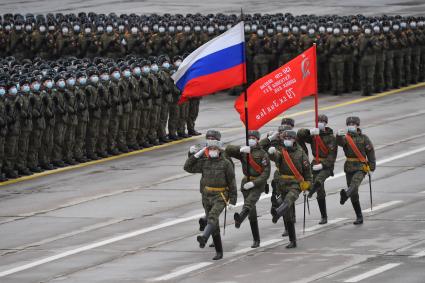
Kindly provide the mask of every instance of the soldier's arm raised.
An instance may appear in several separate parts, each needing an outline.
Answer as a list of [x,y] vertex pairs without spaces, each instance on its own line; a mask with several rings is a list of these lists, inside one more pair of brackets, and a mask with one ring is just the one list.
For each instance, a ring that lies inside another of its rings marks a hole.
[[186,161],[184,165],[184,170],[189,173],[202,173],[203,158],[197,158],[193,155],[186,160]]
[[240,146],[231,145],[227,145],[225,149],[225,153],[230,157],[235,158],[240,160],[242,156],[242,155],[240,151]]

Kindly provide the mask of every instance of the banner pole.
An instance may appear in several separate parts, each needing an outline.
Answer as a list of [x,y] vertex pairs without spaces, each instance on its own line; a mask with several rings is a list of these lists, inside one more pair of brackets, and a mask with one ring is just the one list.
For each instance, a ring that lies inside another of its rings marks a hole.
[[[249,145],[248,140],[249,123],[248,116],[249,118],[248,109],[248,103],[247,86],[246,63],[247,65],[246,56],[246,44],[245,40],[244,27],[242,30],[242,35],[244,40],[243,49],[244,62],[243,81],[242,87],[243,87],[244,99],[244,103],[245,121],[245,125],[246,143],[247,147]],[[244,22],[244,15],[241,7],[241,21]]]
[[[316,84],[314,98],[315,96],[315,127],[318,128],[318,96],[317,77],[317,60],[316,47],[316,43],[314,43],[314,48],[316,61],[315,64],[316,68],[315,73],[316,78],[315,79]],[[319,162],[319,151],[318,136],[316,136],[315,148],[316,154],[315,159],[317,165]]]

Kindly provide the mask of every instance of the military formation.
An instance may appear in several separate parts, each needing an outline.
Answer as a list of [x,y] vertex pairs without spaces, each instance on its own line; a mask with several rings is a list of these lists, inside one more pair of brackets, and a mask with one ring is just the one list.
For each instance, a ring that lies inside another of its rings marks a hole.
[[[345,155],[344,170],[348,186],[340,191],[340,204],[343,205],[350,198],[356,217],[354,225],[363,224],[363,218],[358,189],[364,178],[375,170],[376,166],[374,147],[369,137],[362,132],[359,117],[351,116],[346,119],[346,129],[337,130],[336,134],[328,124],[328,116],[321,114],[318,118],[318,128],[294,130],[295,122],[292,118],[284,118],[277,131],[271,131],[261,140],[259,131],[247,131],[247,145],[239,146],[229,144],[225,148],[221,140],[221,133],[216,130],[207,130],[205,143],[191,146],[184,168],[188,173],[201,173],[201,193],[205,216],[199,220],[201,234],[197,238],[200,248],[204,248],[210,236],[212,236],[216,254],[213,259],[218,260],[223,257],[223,247],[220,234],[219,216],[224,210],[233,209],[237,199],[235,173],[232,158],[241,161],[243,176],[240,188],[244,201],[241,211],[234,213],[234,225],[238,229],[248,216],[253,239],[252,248],[258,248],[260,244],[260,233],[256,205],[262,193],[269,193],[268,180],[271,174],[271,163],[276,164],[271,183],[272,191],[270,211],[273,223],[277,223],[282,217],[285,231],[282,236],[289,236],[288,250],[297,247],[295,224],[295,202],[302,193],[305,201],[316,193],[321,216],[320,225],[326,224],[328,220],[326,201],[325,181],[333,175],[338,146],[342,147]],[[312,147],[308,150],[307,144]]]
[[[289,13],[265,14],[242,15],[245,23],[247,70],[247,80],[252,82],[292,59],[316,43],[318,55],[319,92],[330,92],[336,95],[360,91],[364,96],[425,81],[425,17],[412,17],[392,16],[366,17],[362,15],[344,16],[325,16],[305,15],[295,16]],[[209,14],[205,15],[198,14],[126,15],[86,13],[82,12],[77,14],[61,14],[34,15],[6,14],[0,19],[0,57],[13,56],[19,60],[38,57],[45,60],[52,60],[72,56],[79,58],[94,58],[99,56],[117,59],[129,55],[146,58],[166,54],[171,58],[175,56],[188,54],[207,41],[229,29],[241,19],[240,15]]]
[[129,55],[122,59],[114,60],[110,58],[80,59],[70,57],[53,61],[46,61],[39,58],[22,60],[20,65],[14,57],[1,58],[0,88],[0,181],[75,164],[141,149],[200,134],[194,128],[199,106],[199,99],[190,100],[179,105],[180,92],[173,83],[171,76],[183,59],[177,55],[173,60],[165,56],[142,58]]

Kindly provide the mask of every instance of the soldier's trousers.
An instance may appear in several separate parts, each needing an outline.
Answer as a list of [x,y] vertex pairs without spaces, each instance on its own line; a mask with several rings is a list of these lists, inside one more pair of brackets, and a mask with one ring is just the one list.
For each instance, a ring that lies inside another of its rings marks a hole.
[[411,48],[406,48],[403,50],[404,60],[404,70],[403,70],[405,75],[404,84],[403,84],[404,86],[410,84],[411,82],[411,71],[412,65],[411,67],[412,61],[412,57],[411,59],[412,52]]
[[27,161],[27,165],[29,169],[33,169],[37,167],[39,163],[39,152],[41,147],[42,130],[40,129],[33,129],[33,130],[30,135],[29,140],[29,145]]
[[354,60],[352,55],[345,55],[344,58],[344,92],[349,93],[351,93],[353,89],[353,80],[354,64]]
[[1,178],[4,161],[5,157],[4,152],[5,138],[4,136],[0,136],[0,178]]
[[319,92],[323,93],[329,90],[329,64],[327,58],[323,56],[322,56],[318,58],[318,82]]
[[187,128],[188,132],[194,132],[195,130],[195,122],[198,116],[200,103],[200,99],[196,98],[189,100],[189,107],[187,123]]
[[112,112],[111,115],[109,123],[108,136],[107,142],[108,144],[108,150],[111,151],[115,149],[117,149],[117,143],[119,128],[119,124],[120,116],[116,113],[118,112]]
[[336,56],[331,57],[329,66],[332,89],[332,90],[334,94],[339,94],[343,92],[344,88],[344,62],[343,55],[338,55]]
[[385,57],[380,55],[377,57],[375,68],[375,80],[374,78],[375,86],[375,91],[378,92],[382,92],[385,86],[384,81],[384,75],[385,61]]
[[330,170],[328,169],[323,169],[319,171],[312,171],[313,173],[313,185],[315,185],[317,183],[321,184],[316,193],[317,193],[317,199],[325,199],[326,197],[326,193],[324,185],[327,178],[329,178],[332,174]]
[[148,137],[149,141],[156,141],[158,138],[157,134],[157,130],[159,122],[160,110],[160,106],[158,105],[153,105],[153,106],[150,112],[149,123]]
[[167,123],[168,118],[169,106],[167,102],[163,102],[160,109],[159,121],[157,130],[157,134],[159,138],[165,138],[167,135],[166,131]]
[[148,108],[143,108],[141,111],[140,122],[140,126],[138,134],[138,143],[141,144],[147,142],[147,139],[150,123],[149,119],[150,115],[150,109]]
[[411,74],[411,83],[416,84],[419,80],[420,63],[421,59],[421,51],[419,46],[417,47],[413,47],[412,50],[412,54]]
[[127,147],[127,136],[129,125],[129,114],[131,113],[123,113],[123,114],[119,119],[119,123],[118,138],[117,140],[119,149],[123,149]]
[[295,223],[295,212],[294,205],[295,207],[295,202],[298,198],[300,193],[300,190],[294,189],[290,189],[283,185],[279,181],[278,188],[278,192],[281,196],[282,199],[290,205],[290,206],[287,210],[287,211],[283,216],[285,222],[291,223]]
[[110,120],[110,113],[105,114],[107,115],[102,115],[102,117],[99,122],[99,133],[98,137],[97,142],[96,152],[100,154],[105,154],[108,148],[108,135]]
[[44,166],[50,164],[52,160],[51,158],[53,147],[53,126],[47,124],[42,134],[42,145],[44,145],[40,147],[39,156],[39,164]]
[[385,90],[391,89],[393,86],[393,78],[394,60],[393,51],[387,51],[387,55],[385,59],[385,66],[384,70],[385,84]]
[[66,125],[66,130],[64,139],[64,143],[63,152],[64,160],[67,162],[73,161],[75,156],[74,155],[75,138],[76,134],[76,129],[77,125],[70,123]]
[[365,56],[361,59],[360,66],[361,86],[363,95],[371,95],[371,94],[374,89],[374,83],[375,69],[376,61],[375,56]]
[[60,123],[60,119],[61,118],[57,119],[55,124],[53,133],[54,143],[52,155],[52,160],[55,162],[61,161],[63,158],[63,148],[64,144],[65,128],[65,124],[61,122]]
[[425,80],[425,45],[421,46],[420,62],[420,66],[419,81],[422,82]]
[[185,134],[186,126],[186,122],[188,118],[189,112],[189,102],[184,102],[183,104],[179,105],[178,104],[179,110],[179,118],[177,128],[177,133],[181,135],[184,134]]
[[357,202],[359,201],[359,197],[358,190],[361,183],[366,175],[367,174],[363,171],[356,171],[352,172],[346,172],[346,179],[348,188],[351,192],[350,197],[352,202]]
[[264,186],[256,186],[248,190],[243,190],[243,185],[247,182],[244,180],[242,181],[241,190],[242,194],[244,198],[244,203],[243,208],[245,208],[249,210],[249,214],[248,218],[252,221],[257,220],[257,216],[256,205],[261,195],[264,190]]
[[88,157],[92,156],[95,154],[99,129],[99,119],[94,117],[90,117],[90,121],[88,125],[87,124],[86,144],[86,153]]
[[4,149],[4,160],[3,167],[5,172],[9,172],[15,170],[17,156],[18,154],[18,144],[19,136],[15,135],[10,135],[9,133],[6,137]]
[[168,132],[170,136],[176,136],[177,134],[178,123],[179,117],[179,106],[176,104],[178,103],[173,103],[169,105],[168,128]]
[[[213,232],[213,236],[219,234],[220,229],[219,228],[219,217],[226,205],[221,194],[217,192],[205,192],[203,195],[203,204],[205,211],[208,223],[209,223],[213,224],[216,228],[217,229]],[[227,193],[223,193],[224,197],[228,200],[228,197]]]
[[127,142],[129,146],[137,146],[138,142],[137,137],[140,130],[141,115],[141,111],[140,109],[136,109],[134,108],[132,112],[130,114],[129,124],[129,128],[127,136]]
[[21,170],[27,167],[27,163],[29,146],[29,137],[31,132],[26,130],[25,131],[21,131],[19,136],[18,143],[16,166],[19,170]]
[[403,73],[404,67],[404,58],[401,51],[399,50],[398,50],[394,52],[394,67],[393,80],[393,84],[394,88],[398,88],[403,85],[405,84],[404,81],[404,77]]
[[78,120],[78,124],[76,127],[75,135],[74,156],[77,159],[81,159],[85,157],[86,155],[85,145],[86,143],[87,123],[88,122],[80,120],[79,122]]

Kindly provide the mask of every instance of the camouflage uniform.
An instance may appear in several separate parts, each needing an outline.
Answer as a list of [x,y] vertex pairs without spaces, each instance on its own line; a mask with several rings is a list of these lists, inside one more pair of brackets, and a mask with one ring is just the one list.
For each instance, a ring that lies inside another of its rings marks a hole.
[[168,136],[169,138],[174,140],[178,139],[178,125],[180,117],[180,111],[181,107],[178,104],[178,103],[180,96],[180,91],[177,87],[175,84],[171,85],[171,102],[169,106],[169,110],[168,129]]
[[68,116],[67,120],[65,124],[64,140],[63,149],[63,155],[65,163],[72,165],[76,164],[74,153],[74,148],[76,141],[76,128],[78,124],[78,120],[77,116],[78,112],[78,107],[77,100],[75,94],[75,88],[68,88],[64,94],[66,109]]
[[41,97],[44,108],[44,117],[46,124],[45,128],[42,134],[42,141],[39,153],[39,162],[40,166],[44,169],[53,169],[51,163],[52,159],[51,158],[53,147],[53,131],[55,123],[55,114],[53,102],[52,93],[48,90],[43,90],[41,93]]
[[99,122],[99,134],[97,139],[97,143],[96,152],[98,156],[103,158],[108,157],[107,148],[108,150],[108,132],[110,123],[111,113],[111,99],[109,91],[109,81],[103,81],[103,80],[99,83],[98,90],[99,100],[99,104],[101,115]]
[[147,138],[150,124],[149,121],[150,116],[150,112],[152,108],[152,100],[150,92],[149,76],[143,74],[139,82],[139,89],[141,93],[141,102],[142,108],[141,106],[140,125],[140,129],[138,135],[138,142],[140,146],[145,147],[149,147],[148,140]]
[[187,127],[188,135],[192,136],[197,135],[201,135],[195,129],[195,123],[199,113],[200,102],[201,98],[190,98],[189,101],[188,110],[187,123]]
[[5,107],[4,98],[0,96],[0,181],[5,181],[6,179],[3,173],[3,165],[5,161],[5,154],[4,150],[5,142],[5,138],[7,134],[7,119]]
[[376,52],[379,51],[379,45],[377,40],[375,36],[365,35],[361,35],[358,40],[358,44],[360,61],[359,65],[360,65],[361,84],[362,90],[362,94],[367,96],[371,94],[374,89],[374,82],[376,59]]
[[96,160],[100,158],[95,154],[96,148],[99,130],[99,125],[101,117],[101,113],[98,89],[96,85],[88,84],[85,89],[87,96],[89,112],[89,123],[87,124],[86,143],[86,155],[88,159]]
[[7,96],[5,102],[5,107],[7,119],[7,123],[8,127],[7,132],[4,149],[5,154],[4,159],[3,167],[4,171],[8,177],[13,178],[19,177],[18,176],[15,171],[16,162],[18,151],[18,142],[20,131],[20,104],[18,96]]
[[18,142],[18,151],[16,163],[16,167],[19,173],[23,175],[31,175],[31,173],[27,167],[27,162],[29,146],[29,138],[33,127],[32,120],[32,106],[29,99],[29,94],[21,94],[19,99],[20,107],[19,117],[20,121],[20,132]]
[[127,136],[127,141],[129,148],[135,150],[139,149],[138,140],[137,141],[138,134],[140,130],[141,112],[143,107],[142,100],[141,92],[139,82],[136,78],[132,76],[129,80],[129,89],[132,108],[129,119],[129,128]]
[[79,162],[85,162],[87,161],[85,148],[86,142],[87,125],[89,121],[89,116],[87,96],[84,86],[77,86],[75,89],[75,94],[77,106],[77,115],[78,123],[76,127],[75,136],[74,154],[74,158]]
[[129,122],[130,114],[132,111],[132,106],[130,98],[129,87],[129,80],[122,78],[118,83],[118,87],[120,94],[121,102],[123,111],[120,117],[119,121],[118,140],[117,138],[118,145],[118,149],[123,152],[129,152],[127,141],[127,135],[129,128]]
[[393,38],[393,44],[395,48],[394,53],[394,75],[393,80],[394,84],[394,88],[398,88],[402,86],[406,85],[404,73],[404,64],[405,66],[404,57],[404,49],[407,45],[407,40],[406,36],[404,32],[396,32],[395,34],[395,38]]
[[53,89],[53,96],[55,119],[55,123],[53,133],[54,143],[52,155],[53,164],[56,166],[61,167],[65,166],[63,159],[63,153],[65,133],[65,128],[68,121],[68,111],[64,96],[65,96],[65,91]]
[[119,125],[120,118],[123,114],[123,108],[121,100],[121,94],[116,81],[111,81],[110,84],[109,91],[111,99],[111,113],[109,126],[108,133],[108,153],[115,155],[119,153],[117,143],[118,139]]
[[154,145],[158,145],[157,129],[158,127],[160,111],[160,108],[162,100],[158,83],[158,80],[155,74],[150,74],[149,78],[150,88],[150,95],[152,99],[152,107],[149,112],[149,124],[148,137],[149,143]]
[[327,40],[326,45],[327,53],[330,55],[329,60],[329,65],[331,84],[331,88],[334,95],[341,94],[344,90],[344,64],[345,54],[348,47],[346,44],[345,37],[342,35],[333,35],[335,34],[329,36]]
[[172,101],[172,87],[173,83],[169,74],[162,70],[158,74],[158,79],[159,85],[161,89],[160,91],[161,99],[162,100],[160,109],[159,120],[157,131],[157,135],[160,142],[165,142],[169,141],[167,137],[166,129],[168,117],[169,110],[169,106]]
[[384,34],[380,34],[376,36],[377,40],[376,60],[375,71],[375,76],[374,80],[375,84],[375,88],[374,91],[378,93],[382,92],[385,87],[384,78],[384,72],[387,50],[389,48],[388,43]]

